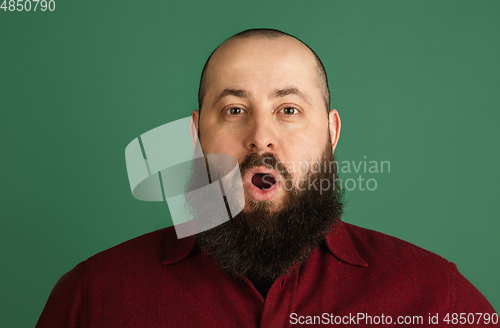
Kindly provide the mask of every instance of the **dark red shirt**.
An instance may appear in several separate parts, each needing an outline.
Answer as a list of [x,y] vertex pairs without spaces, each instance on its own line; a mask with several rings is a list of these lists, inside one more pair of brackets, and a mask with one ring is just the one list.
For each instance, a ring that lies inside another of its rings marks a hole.
[[[405,325],[409,327],[462,327],[473,326],[500,327],[497,314],[482,294],[458,272],[455,265],[435,254],[393,237],[345,223],[340,223],[325,237],[325,243],[314,250],[307,261],[288,276],[279,278],[272,286],[265,300],[248,279],[234,277],[219,269],[208,255],[197,249],[194,236],[178,240],[172,227],[150,233],[126,242],[87,259],[62,277],[52,292],[37,324],[37,328],[110,327],[288,327],[294,324],[312,324],[309,326],[347,326],[351,325],[383,327]],[[460,324],[465,319],[471,324]],[[490,323],[484,326],[487,317]]]

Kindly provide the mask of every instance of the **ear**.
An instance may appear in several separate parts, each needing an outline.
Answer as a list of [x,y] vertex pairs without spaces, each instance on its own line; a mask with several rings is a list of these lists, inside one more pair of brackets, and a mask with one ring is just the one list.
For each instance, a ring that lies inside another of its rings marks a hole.
[[329,125],[330,133],[332,144],[332,152],[334,152],[338,142],[340,133],[341,125],[341,123],[338,111],[334,109],[330,109],[332,110],[329,113]]
[[192,141],[193,149],[195,149],[198,142],[198,128],[199,116],[199,112],[198,110],[194,110],[192,113],[192,117],[190,127],[190,133]]

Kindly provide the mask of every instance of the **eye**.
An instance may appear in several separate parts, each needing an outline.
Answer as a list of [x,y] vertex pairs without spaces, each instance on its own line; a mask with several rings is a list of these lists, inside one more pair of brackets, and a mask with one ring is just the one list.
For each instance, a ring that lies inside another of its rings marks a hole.
[[298,110],[296,108],[290,107],[287,107],[283,108],[279,111],[286,115],[291,116],[298,113]]
[[242,108],[236,107],[232,107],[227,110],[226,109],[226,114],[232,115],[234,116],[242,114],[245,112]]

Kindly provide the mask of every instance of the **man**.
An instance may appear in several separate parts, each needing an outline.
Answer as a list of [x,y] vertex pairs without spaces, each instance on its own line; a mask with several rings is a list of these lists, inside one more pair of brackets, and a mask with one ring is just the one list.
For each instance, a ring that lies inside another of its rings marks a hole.
[[[227,40],[212,53],[203,70],[199,94],[199,109],[192,114],[200,144],[205,154],[226,154],[234,156],[238,161],[242,175],[245,203],[243,211],[226,223],[194,236],[178,239],[171,227],[139,237],[96,255],[81,263],[60,280],[51,294],[37,327],[285,327],[297,324],[324,325],[372,325],[447,326],[473,322],[475,326],[498,326],[498,317],[485,298],[459,273],[454,265],[437,255],[395,238],[341,222],[342,203],[333,155],[340,133],[340,119],[336,110],[330,110],[328,85],[324,68],[319,59],[304,43],[280,31],[259,29],[245,31]],[[195,208],[196,200],[187,200]]]

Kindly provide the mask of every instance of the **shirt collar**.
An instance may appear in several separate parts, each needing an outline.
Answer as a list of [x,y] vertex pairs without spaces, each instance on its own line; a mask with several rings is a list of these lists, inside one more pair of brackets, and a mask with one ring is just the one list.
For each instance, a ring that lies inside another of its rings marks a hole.
[[177,239],[174,227],[170,227],[166,229],[162,237],[161,246],[161,256],[162,264],[173,264],[181,261],[190,255],[193,250],[195,246],[196,242],[195,236],[189,236],[181,239]]
[[[325,237],[325,242],[329,251],[336,257],[349,264],[364,267],[368,267],[368,263],[363,259],[357,250],[354,241],[347,228],[349,224],[339,221]],[[191,236],[180,239],[177,239],[174,227],[166,228],[162,240],[162,264],[173,264],[181,261],[190,255],[196,244],[196,240],[195,236]]]
[[353,237],[348,230],[349,224],[339,221],[325,237],[325,242],[329,250],[334,256],[347,263],[353,265],[364,267],[368,267],[368,263],[362,258],[357,249]]

